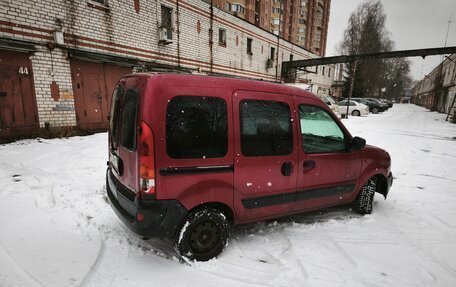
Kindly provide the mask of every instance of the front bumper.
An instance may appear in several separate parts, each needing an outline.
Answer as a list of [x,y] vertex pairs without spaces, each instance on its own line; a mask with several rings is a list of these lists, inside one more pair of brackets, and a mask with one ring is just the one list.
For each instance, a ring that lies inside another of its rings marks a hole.
[[[107,194],[112,207],[115,212],[125,225],[126,225],[134,232],[142,236],[147,237],[174,238],[178,229],[189,212],[176,200],[142,200],[137,198],[134,193],[122,185],[115,177],[109,167],[106,174],[106,180]],[[138,214],[142,215],[143,219],[138,222]]]

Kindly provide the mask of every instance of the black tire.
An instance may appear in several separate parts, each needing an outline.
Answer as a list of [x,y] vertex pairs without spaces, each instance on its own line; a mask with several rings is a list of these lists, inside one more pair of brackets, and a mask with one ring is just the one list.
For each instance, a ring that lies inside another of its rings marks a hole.
[[360,112],[358,110],[354,110],[353,112],[352,110],[352,116],[360,116]]
[[196,260],[199,261],[207,261],[219,255],[227,244],[229,236],[227,219],[223,213],[215,209],[206,207],[208,208],[198,209],[188,215],[184,221],[176,239],[174,248],[178,255],[185,260],[190,261]]
[[373,108],[372,113],[374,114],[378,114],[379,111],[378,108]]
[[373,205],[374,197],[376,190],[376,181],[374,178],[370,178],[362,188],[356,200],[355,201],[354,206],[357,213],[362,214],[371,214],[373,209]]

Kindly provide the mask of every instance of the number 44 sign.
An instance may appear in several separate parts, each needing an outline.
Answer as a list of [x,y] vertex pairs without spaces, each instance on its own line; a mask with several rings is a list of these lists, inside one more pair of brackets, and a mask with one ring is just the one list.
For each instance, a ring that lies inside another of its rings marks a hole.
[[29,74],[28,69],[27,67],[20,67],[19,70],[19,74],[26,75],[28,75]]

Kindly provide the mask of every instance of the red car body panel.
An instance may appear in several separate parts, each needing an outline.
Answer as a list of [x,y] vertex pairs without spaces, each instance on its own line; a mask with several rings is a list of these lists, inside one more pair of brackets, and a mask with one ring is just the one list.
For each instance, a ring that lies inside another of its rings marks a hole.
[[[181,216],[199,206],[212,204],[229,213],[234,224],[257,221],[354,201],[364,183],[372,176],[381,175],[386,179],[390,176],[390,158],[386,152],[378,148],[368,146],[361,150],[310,154],[303,152],[298,109],[299,105],[315,106],[328,113],[344,133],[347,146],[353,138],[334,113],[317,97],[303,90],[287,86],[256,81],[188,75],[154,74],[136,74],[125,77],[119,81],[119,86],[125,90],[134,89],[139,93],[139,105],[136,125],[138,134],[133,151],[122,148],[110,130],[110,147],[111,157],[118,158],[123,167],[122,172],[118,172],[111,161],[107,177],[110,199],[118,214],[135,232],[142,234],[157,234],[148,230],[157,227],[142,226],[137,217],[137,212],[142,214],[161,202],[170,202],[184,209]],[[167,152],[167,131],[166,127],[168,103],[177,96],[216,97],[224,100],[227,105],[227,150],[224,157],[180,159],[170,157]],[[245,99],[252,100],[278,101],[289,106],[291,114],[292,144],[292,151],[286,155],[252,157],[243,155],[241,145],[240,102]],[[139,137],[141,123],[145,123],[152,130],[153,140],[155,179],[155,197],[149,201],[141,197],[140,168],[138,151],[141,147]],[[173,224],[175,230],[180,222],[176,219]],[[171,230],[169,236],[175,234]],[[119,120],[119,125],[125,124]]]

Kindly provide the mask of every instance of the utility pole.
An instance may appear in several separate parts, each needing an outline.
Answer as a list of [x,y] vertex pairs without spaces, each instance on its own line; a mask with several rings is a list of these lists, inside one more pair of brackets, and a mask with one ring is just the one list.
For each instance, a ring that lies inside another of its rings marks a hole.
[[356,72],[356,68],[357,62],[356,60],[352,62],[350,62],[350,81],[348,98],[347,103],[346,116],[344,117],[348,119],[349,110],[350,102],[352,96],[354,84],[354,79]]

